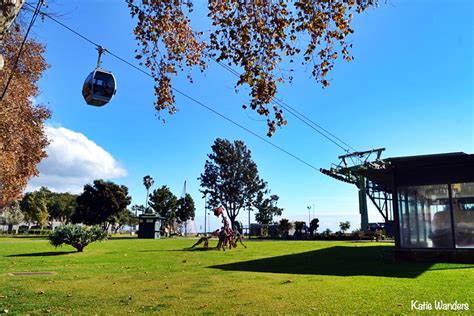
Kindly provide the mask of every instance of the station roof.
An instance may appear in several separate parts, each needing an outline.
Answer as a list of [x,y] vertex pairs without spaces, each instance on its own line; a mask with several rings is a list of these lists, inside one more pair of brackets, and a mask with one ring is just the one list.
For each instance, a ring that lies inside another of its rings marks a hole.
[[355,171],[388,191],[395,185],[399,186],[416,185],[474,182],[474,155],[461,152],[448,153],[414,156],[386,158],[382,160],[384,167],[376,168],[365,168]]

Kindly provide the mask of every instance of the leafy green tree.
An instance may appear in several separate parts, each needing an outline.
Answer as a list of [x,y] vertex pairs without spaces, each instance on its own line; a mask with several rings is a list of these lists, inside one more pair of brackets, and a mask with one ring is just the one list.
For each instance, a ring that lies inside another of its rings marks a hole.
[[293,224],[287,219],[281,219],[278,225],[278,230],[282,238],[287,238],[290,230],[293,228]]
[[[145,206],[137,204],[136,204],[131,207],[131,211],[130,224],[131,226],[136,228],[136,225],[138,225],[138,218],[140,214],[144,214],[146,210],[145,207]],[[147,202],[148,200],[148,194],[147,196]]]
[[209,159],[205,161],[204,173],[197,179],[201,181],[201,192],[205,195],[209,195],[208,204],[212,209],[223,204],[233,227],[237,216],[242,209],[248,209],[254,206],[257,201],[258,193],[266,188],[266,183],[259,176],[256,163],[251,158],[251,152],[242,141],[237,140],[232,143],[229,140],[217,138],[212,146],[212,153],[207,155]]
[[141,214],[145,213],[145,206],[137,204],[136,204],[131,207],[131,212],[133,212],[135,217],[138,217],[139,214]]
[[329,237],[332,233],[332,232],[328,227],[327,229],[323,231],[323,234],[327,237]]
[[23,214],[20,208],[20,206],[18,202],[13,202],[13,203],[4,209],[3,216],[5,219],[5,221],[8,226],[8,233],[12,233],[14,225],[18,225],[23,222],[24,218]]
[[51,199],[52,192],[47,188],[43,186],[36,192],[37,200],[37,206],[38,208],[36,217],[37,223],[41,228],[42,229],[48,225],[49,216],[49,212],[48,209]]
[[314,232],[319,228],[319,219],[317,218],[315,218],[311,220],[309,228],[310,236],[313,236]]
[[301,239],[303,236],[303,232],[305,224],[305,222],[303,221],[295,221],[295,228],[294,237],[297,239]]
[[113,220],[110,221],[110,222],[112,226],[113,233],[117,233],[123,226],[128,225],[136,225],[138,221],[133,212],[127,209],[125,209],[113,216]]
[[25,216],[25,220],[30,223],[36,223],[42,227],[46,226],[48,219],[50,222],[57,220],[63,223],[69,221],[70,218],[76,207],[76,201],[77,195],[66,193],[59,193],[51,192],[47,187],[41,187],[39,190],[25,194],[20,205]]
[[103,228],[107,230],[109,226],[115,223],[115,216],[127,208],[127,206],[131,203],[131,199],[128,193],[128,188],[122,185],[118,185],[110,181],[99,180],[95,180],[93,185],[89,184],[85,185],[83,193],[76,198],[77,205],[76,210],[71,218],[72,223],[83,223],[87,225],[102,225]]
[[48,209],[49,215],[51,220],[57,220],[61,222],[61,223],[65,223],[69,222],[71,217],[75,210],[77,205],[76,200],[78,196],[73,194],[67,193],[52,193],[49,198]]
[[171,226],[176,218],[177,206],[178,201],[176,197],[165,184],[161,188],[153,190],[149,197],[149,204],[152,209],[159,215],[165,218],[165,224]]
[[25,221],[28,223],[34,223],[42,228],[47,227],[49,217],[48,208],[49,199],[51,195],[51,191],[44,187],[41,187],[38,191],[30,192],[26,193],[20,203],[20,207],[23,213]]
[[93,242],[107,239],[107,231],[102,228],[98,226],[94,226],[90,228],[85,227],[78,225],[62,225],[56,228],[49,236],[49,240],[51,245],[56,247],[61,246],[65,244],[73,246],[79,252],[83,252],[83,249],[89,244]]
[[304,221],[295,221],[295,225],[294,223],[295,229],[296,231],[300,231],[300,232],[304,229],[305,223]]
[[131,226],[135,226],[139,224],[139,220],[138,216],[136,216],[134,211],[129,211],[129,224],[127,225]]
[[[282,108],[272,104],[277,93],[279,84],[292,80],[291,69],[287,71],[281,70],[289,64],[298,63],[311,67],[311,76],[325,88],[329,85],[328,74],[334,67],[338,58],[350,62],[353,58],[350,53],[352,42],[349,36],[353,33],[352,24],[353,14],[361,12],[377,4],[379,0],[356,0],[334,1],[324,0],[302,1],[236,1],[224,0],[207,2],[209,24],[198,30],[193,29],[191,18],[192,1],[160,0],[126,0],[132,17],[136,17],[137,23],[134,31],[139,47],[139,51],[136,56],[140,63],[150,69],[155,85],[154,89],[156,97],[155,107],[157,111],[166,111],[171,114],[176,113],[175,100],[172,88],[172,78],[180,72],[186,72],[191,81],[190,68],[197,67],[204,71],[210,58],[241,70],[236,80],[236,89],[243,86],[248,86],[250,100],[248,107],[267,119],[269,137],[275,132],[276,126],[286,125]],[[205,28],[206,36],[201,36]]]
[[[177,212],[176,214],[178,223],[186,223],[189,219],[194,219],[195,215],[195,206],[194,201],[192,197],[189,193],[185,193],[185,197],[180,198],[177,203]],[[185,234],[187,234],[187,227],[185,224]]]
[[35,222],[36,207],[34,205],[35,200],[34,197],[35,197],[33,192],[28,192],[26,193],[25,193],[21,201],[20,202],[20,208],[24,216],[24,221],[30,224]]
[[350,225],[351,226],[349,221],[345,221],[347,222],[340,222],[339,226],[342,233],[344,234],[345,232],[346,231],[350,229]]
[[269,197],[265,198],[264,192],[260,191],[257,195],[257,200],[255,204],[257,211],[255,215],[255,220],[263,226],[263,231],[266,232],[268,231],[268,226],[272,224],[274,216],[281,216],[284,209],[277,206],[279,198],[277,195],[272,195]]

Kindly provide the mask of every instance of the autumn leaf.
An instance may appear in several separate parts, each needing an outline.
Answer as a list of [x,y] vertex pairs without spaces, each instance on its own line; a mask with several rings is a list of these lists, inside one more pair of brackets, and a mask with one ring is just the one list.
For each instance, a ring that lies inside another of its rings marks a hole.
[[43,72],[48,66],[44,58],[44,46],[32,39],[27,40],[17,66],[13,71],[13,65],[24,37],[19,26],[11,28],[4,38],[2,50],[5,60],[5,66],[0,75],[0,87],[2,92],[12,72],[14,73],[5,96],[0,102],[0,209],[18,199],[31,177],[38,174],[37,165],[46,155],[44,149],[48,144],[44,129],[44,121],[51,116],[49,110],[42,106],[33,104],[32,99],[38,95],[39,91],[37,83]]
[[[235,90],[242,86],[249,86],[249,107],[260,115],[267,117],[268,136],[272,136],[277,127],[285,125],[284,117],[268,107],[278,93],[277,83],[281,84],[285,83],[285,75],[279,66],[289,55],[292,63],[299,54],[302,65],[313,65],[311,75],[324,87],[329,86],[329,81],[323,78],[327,76],[340,52],[345,60],[352,60],[347,49],[353,46],[348,43],[348,36],[354,31],[350,28],[354,12],[362,12],[371,6],[377,6],[377,0],[364,0],[330,1],[326,0],[304,1],[262,1],[208,0],[208,13],[211,23],[207,41],[203,41],[199,36],[205,32],[192,30],[189,17],[192,7],[189,1],[161,0],[126,0],[129,7],[131,16],[138,19],[134,32],[146,65],[150,70],[155,81],[156,111],[168,110],[169,115],[177,111],[174,101],[170,73],[175,74],[189,68],[198,67],[203,71],[209,56],[220,62],[239,69],[240,75],[235,84]],[[300,46],[302,42],[306,43],[304,48]]]

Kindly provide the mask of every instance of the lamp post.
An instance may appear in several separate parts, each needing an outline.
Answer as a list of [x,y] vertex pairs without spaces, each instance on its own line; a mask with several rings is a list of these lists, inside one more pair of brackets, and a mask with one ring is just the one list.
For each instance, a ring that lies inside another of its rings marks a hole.
[[312,208],[311,206],[307,206],[308,212],[308,225],[310,224],[311,220],[311,208]]
[[132,236],[132,231],[131,220],[130,211],[128,215],[129,221],[129,225],[130,229],[129,234],[130,232],[130,236]]
[[209,219],[208,220],[208,230],[210,233],[210,216],[209,218],[210,214],[209,211],[207,214]]
[[205,196],[205,200],[204,213],[205,217],[204,230],[204,234],[206,234],[207,216],[206,218],[207,212],[207,193]]
[[250,213],[251,209],[249,206],[248,211],[248,239],[250,239],[251,233],[250,235],[251,229],[250,231],[251,225],[251,218]]

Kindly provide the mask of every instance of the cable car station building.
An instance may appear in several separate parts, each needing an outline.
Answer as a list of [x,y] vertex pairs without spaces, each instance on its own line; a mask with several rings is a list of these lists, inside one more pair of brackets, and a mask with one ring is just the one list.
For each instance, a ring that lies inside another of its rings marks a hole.
[[378,208],[381,212],[381,206],[385,205],[386,214],[390,210],[389,218],[385,217],[388,225],[393,227],[395,238],[395,258],[419,261],[460,262],[474,262],[474,155],[462,153],[454,153],[392,158],[380,160],[380,152],[376,161],[370,162],[366,161],[362,164],[354,167],[325,170],[320,170],[328,175],[332,171],[335,178],[345,177],[341,180],[354,183],[368,195],[375,204],[377,195],[382,194],[383,198]]

